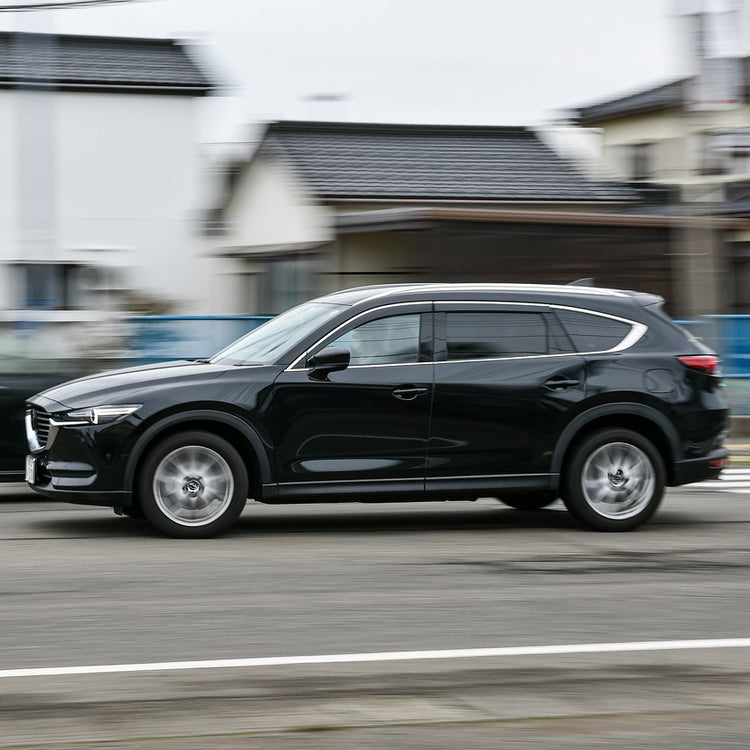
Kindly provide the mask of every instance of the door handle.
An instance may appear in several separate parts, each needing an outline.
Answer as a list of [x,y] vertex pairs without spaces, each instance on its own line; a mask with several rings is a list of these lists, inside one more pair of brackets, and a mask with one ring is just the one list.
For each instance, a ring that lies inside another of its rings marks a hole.
[[562,375],[558,375],[549,379],[544,383],[544,387],[551,391],[558,392],[574,387],[580,384],[580,380],[573,378],[569,378]]
[[392,395],[396,398],[400,400],[410,401],[415,399],[420,396],[426,395],[429,391],[429,387],[413,386],[402,386],[392,390]]

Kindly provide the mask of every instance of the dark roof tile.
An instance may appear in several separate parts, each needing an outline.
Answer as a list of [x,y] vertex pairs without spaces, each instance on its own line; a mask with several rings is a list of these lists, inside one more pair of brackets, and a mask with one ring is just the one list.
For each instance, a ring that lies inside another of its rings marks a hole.
[[45,86],[76,89],[97,88],[156,91],[178,93],[204,94],[212,90],[212,85],[188,55],[182,45],[172,40],[18,33],[0,32],[0,86],[9,87]]
[[269,124],[264,139],[264,144],[283,153],[296,167],[314,194],[322,197],[454,200],[563,201],[575,202],[636,200],[637,196],[625,186],[592,181],[548,147],[530,129],[514,127],[428,126],[282,121]]
[[[684,107],[690,92],[692,78],[683,78],[625,95],[574,109],[577,121],[584,126],[592,126],[615,118]],[[750,58],[742,58],[738,60],[742,67],[742,77],[745,82],[742,94],[747,98],[750,93]],[[716,64],[727,63],[727,59],[712,58]]]

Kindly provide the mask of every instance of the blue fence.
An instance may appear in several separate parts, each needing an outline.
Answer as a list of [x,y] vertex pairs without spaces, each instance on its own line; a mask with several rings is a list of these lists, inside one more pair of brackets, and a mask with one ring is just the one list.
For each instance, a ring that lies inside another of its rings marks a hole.
[[[265,322],[271,316],[128,316],[105,319],[95,316],[71,315],[69,319],[19,319],[9,313],[0,317],[0,368],[4,372],[28,372],[36,367],[46,371],[64,370],[68,365],[77,371],[82,367],[93,370],[132,364],[146,364],[178,359],[194,359],[210,357],[231,342]],[[750,415],[750,315],[711,315],[677,322],[703,340],[721,356],[728,397],[734,414]]]
[[131,328],[130,342],[131,356],[139,364],[179,359],[194,359],[210,357],[233,341],[249,332],[268,320],[270,316],[184,316],[167,315],[135,317],[128,319]]
[[750,379],[750,315],[707,315],[691,320],[675,321],[689,330],[717,352],[722,360],[722,371],[725,377],[736,379]]
[[[163,361],[174,359],[206,358],[217,352],[225,346],[268,320],[271,316],[186,316],[166,315],[133,317],[127,319],[130,335],[131,358],[141,363]],[[750,379],[750,315],[707,315],[691,320],[676,321],[718,352],[722,359],[722,369],[725,377],[735,379]]]

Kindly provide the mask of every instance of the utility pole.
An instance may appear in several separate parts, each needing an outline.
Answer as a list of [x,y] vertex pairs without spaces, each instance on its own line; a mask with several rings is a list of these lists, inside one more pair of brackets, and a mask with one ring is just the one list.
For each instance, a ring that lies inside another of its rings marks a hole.
[[682,111],[683,175],[679,187],[679,208],[684,220],[677,234],[676,250],[673,255],[678,288],[679,316],[691,318],[723,311],[724,289],[724,239],[712,222],[716,207],[724,201],[724,178],[707,176],[706,160],[712,156],[716,134],[726,128],[726,118],[721,118],[719,113],[740,108],[743,95],[742,65],[738,47],[739,9],[734,2],[707,2],[703,0],[683,0],[679,20],[687,30],[688,78],[684,86]]

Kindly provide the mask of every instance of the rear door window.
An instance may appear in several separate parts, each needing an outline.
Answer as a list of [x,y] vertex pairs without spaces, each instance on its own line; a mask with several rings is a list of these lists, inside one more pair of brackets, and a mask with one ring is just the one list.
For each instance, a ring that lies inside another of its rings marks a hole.
[[445,313],[445,347],[448,360],[467,360],[535,356],[571,351],[564,338],[555,331],[554,319],[550,319],[543,311],[536,312],[497,310],[476,310],[472,311],[449,311]]

